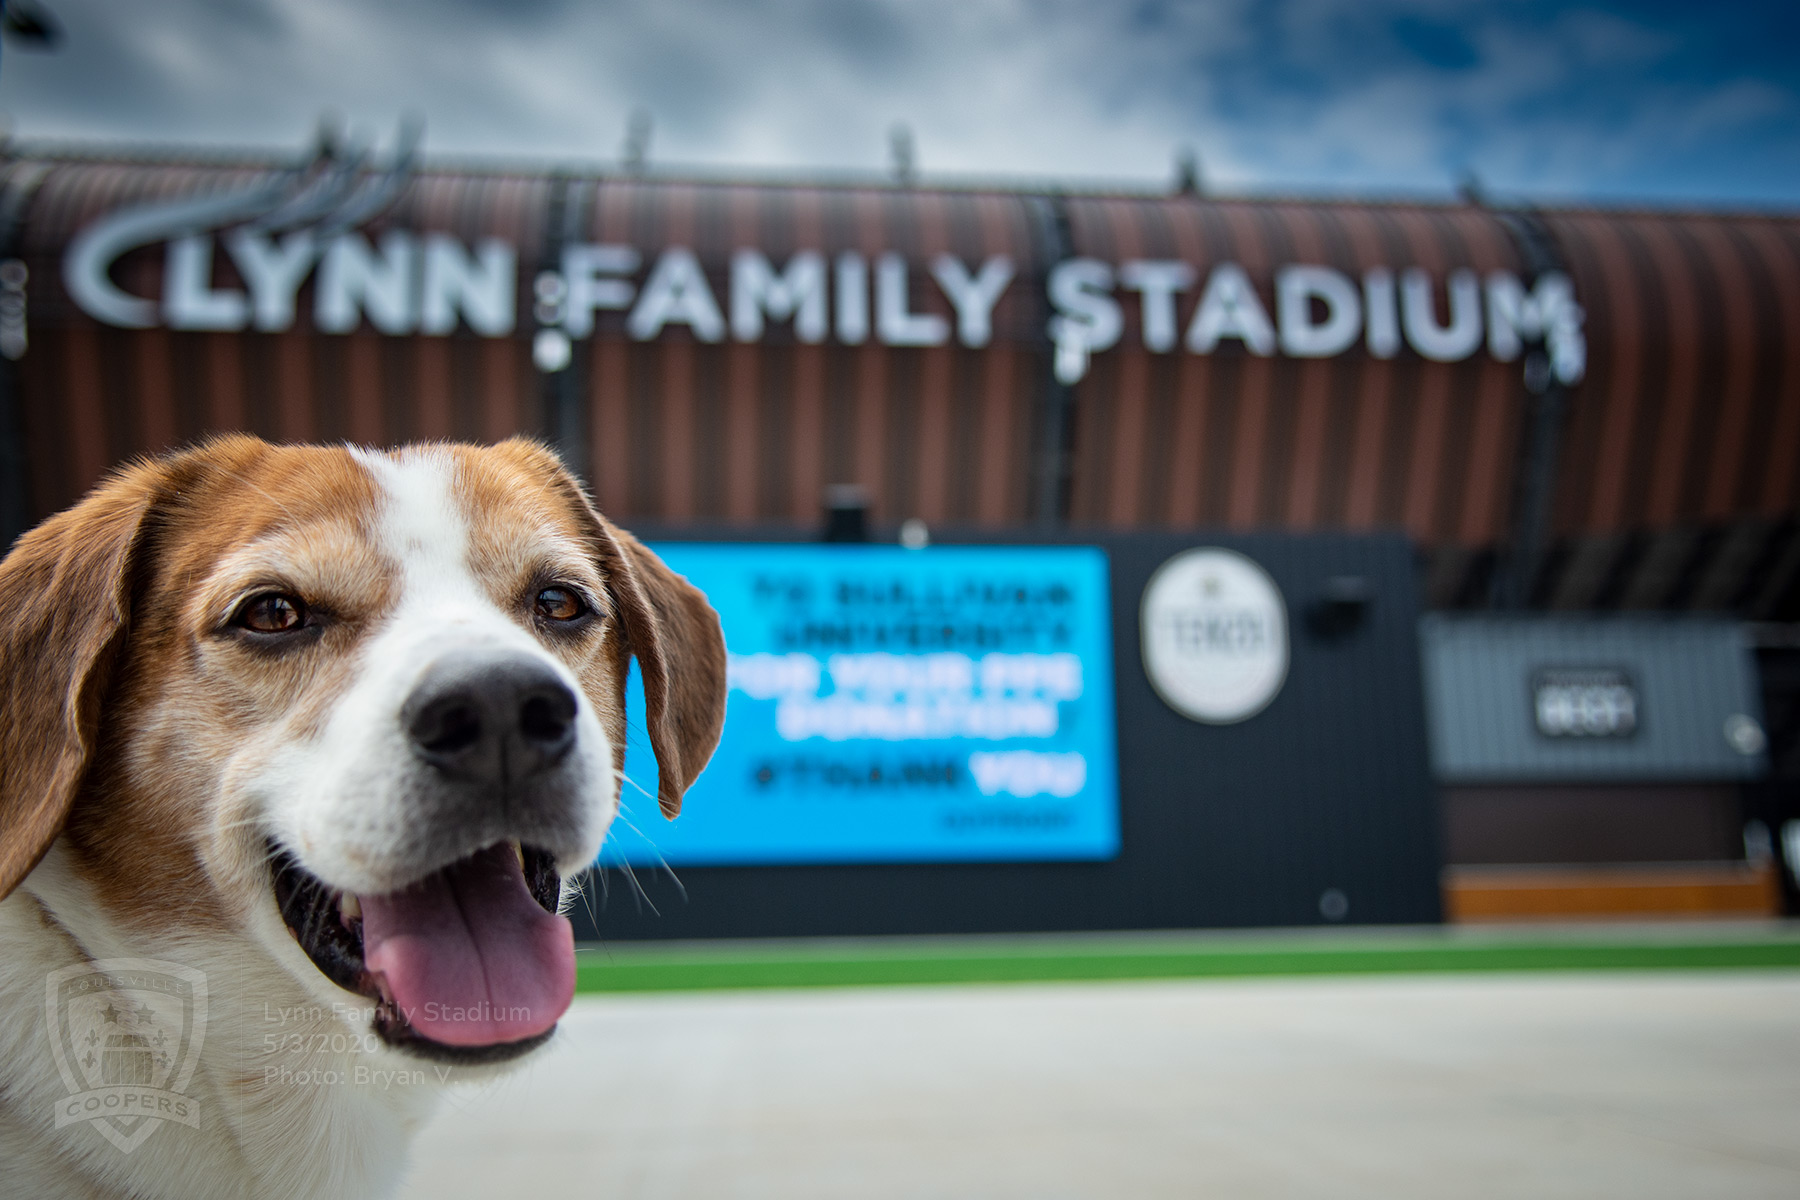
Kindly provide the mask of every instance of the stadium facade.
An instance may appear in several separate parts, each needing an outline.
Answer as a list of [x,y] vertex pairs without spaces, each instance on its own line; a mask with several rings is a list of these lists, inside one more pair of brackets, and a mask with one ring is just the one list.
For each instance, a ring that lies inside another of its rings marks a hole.
[[826,484],[862,484],[878,523],[918,516],[933,526],[1404,530],[1427,555],[1430,606],[1723,610],[1766,621],[1800,614],[1800,219],[1780,215],[1496,208],[1481,204],[1357,203],[1019,189],[709,181],[575,172],[436,169],[322,146],[291,161],[38,152],[13,146],[0,169],[0,320],[10,532],[71,501],[114,461],[225,430],[369,443],[530,433],[555,441],[613,515],[659,526],[814,526]]
[[[1078,189],[685,178],[659,174],[425,166],[409,145],[384,158],[326,143],[290,158],[6,148],[0,156],[0,529],[9,537],[74,500],[116,462],[234,429],[278,439],[367,443],[530,434],[554,443],[613,518],[666,539],[813,541],[830,485],[858,485],[877,529],[920,517],[939,541],[1098,544],[1111,555],[1120,760],[1105,862],[1013,847],[1010,865],[979,864],[959,841],[944,862],[698,858],[683,874],[695,902],[664,922],[611,911],[591,933],[631,936],[932,931],[1436,918],[1452,915],[1545,915],[1604,894],[1615,913],[1699,895],[1712,914],[1776,911],[1774,851],[1788,909],[1800,909],[1800,430],[1800,218],[1778,214],[1504,207],[1486,203],[1349,202]],[[1199,542],[1238,547],[1274,571],[1295,621],[1290,683],[1262,717],[1198,728],[1126,664],[1138,658],[1140,590],[1166,556]],[[1543,721],[1598,697],[1614,723],[1573,746]],[[1423,697],[1414,602],[1441,612],[1426,621]]]

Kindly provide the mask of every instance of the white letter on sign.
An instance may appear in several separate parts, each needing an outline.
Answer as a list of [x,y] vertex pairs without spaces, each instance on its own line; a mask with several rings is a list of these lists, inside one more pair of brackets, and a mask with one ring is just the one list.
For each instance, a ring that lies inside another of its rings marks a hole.
[[1552,271],[1539,276],[1529,296],[1511,272],[1495,271],[1487,279],[1488,346],[1494,357],[1506,362],[1518,358],[1524,340],[1544,339],[1558,380],[1568,385],[1579,381],[1585,370],[1585,338],[1580,329],[1585,315],[1574,299],[1572,283],[1564,273]]
[[417,244],[410,235],[394,230],[383,236],[379,258],[361,234],[347,233],[332,239],[320,268],[315,305],[315,322],[322,331],[337,333],[348,332],[356,327],[360,314],[365,312],[373,326],[387,334],[409,334],[416,324],[415,287]]
[[226,236],[226,247],[250,291],[253,326],[260,331],[277,331],[291,328],[295,314],[297,292],[317,258],[317,247],[312,234],[305,230],[290,232],[278,244],[262,233],[240,228]]
[[[1361,306],[1355,285],[1340,272],[1324,266],[1293,265],[1282,268],[1276,276],[1281,348],[1285,354],[1296,357],[1328,357],[1341,353],[1356,341],[1361,325]],[[1313,323],[1312,304],[1315,298],[1325,305],[1326,315],[1322,322]]]
[[627,319],[627,331],[636,340],[648,340],[655,337],[670,322],[689,324],[697,340],[717,343],[724,335],[724,321],[701,267],[692,252],[684,247],[670,247],[662,255],[645,284],[641,298]]
[[511,332],[515,323],[516,256],[513,247],[496,239],[484,239],[477,247],[478,260],[472,260],[458,240],[438,232],[426,236],[420,332],[430,335],[444,335],[454,329],[459,311],[471,329],[485,336],[502,336]]
[[896,346],[933,346],[943,344],[948,338],[948,326],[944,317],[928,313],[915,313],[909,310],[908,273],[905,261],[898,253],[887,253],[878,258],[876,284],[876,332],[883,343]]
[[1234,263],[1222,263],[1212,271],[1187,333],[1187,348],[1195,353],[1210,353],[1221,339],[1228,337],[1240,338],[1251,353],[1261,356],[1273,354],[1276,344],[1275,332],[1253,286],[1241,267]]
[[972,278],[961,261],[951,255],[940,255],[933,263],[933,274],[957,312],[959,341],[965,346],[977,348],[987,345],[991,338],[991,313],[1013,275],[1013,265],[1007,256],[994,256],[984,262],[978,274]]
[[1104,263],[1094,259],[1076,258],[1058,263],[1050,272],[1048,290],[1056,313],[1051,322],[1051,338],[1059,343],[1068,340],[1078,341],[1084,351],[1090,353],[1105,350],[1117,343],[1123,330],[1123,320],[1119,305],[1110,294],[1113,281],[1112,270]]
[[1119,270],[1119,281],[1123,287],[1140,291],[1142,336],[1146,348],[1158,354],[1172,350],[1177,342],[1177,324],[1174,298],[1176,293],[1188,289],[1194,282],[1195,272],[1187,263],[1171,260],[1138,260],[1125,262]]
[[1437,325],[1431,279],[1423,269],[1411,268],[1402,275],[1402,323],[1407,340],[1418,353],[1428,359],[1445,362],[1458,361],[1474,353],[1481,340],[1482,326],[1480,288],[1475,272],[1465,269],[1452,272],[1448,282],[1450,321],[1447,327]]
[[835,273],[836,303],[836,332],[838,340],[847,345],[861,345],[867,340],[869,329],[869,307],[867,262],[860,253],[846,252],[838,256]]
[[627,245],[575,243],[563,250],[561,268],[567,290],[563,320],[564,331],[571,337],[584,338],[592,335],[595,310],[624,310],[630,306],[636,293],[633,284],[623,277],[636,271],[640,262],[638,251]]
[[734,339],[743,342],[757,341],[764,333],[764,313],[777,320],[793,317],[796,337],[802,342],[813,345],[824,340],[827,325],[824,259],[816,252],[806,251],[793,255],[783,273],[777,275],[767,258],[758,250],[741,248],[733,255],[731,282],[731,326]]
[[1378,359],[1392,359],[1398,353],[1400,346],[1399,320],[1392,272],[1385,267],[1375,267],[1366,272],[1364,278],[1366,345],[1371,356]]
[[249,314],[245,294],[235,290],[216,290],[212,288],[213,241],[210,233],[181,236],[167,245],[163,310],[170,328],[200,330],[234,330],[243,328]]

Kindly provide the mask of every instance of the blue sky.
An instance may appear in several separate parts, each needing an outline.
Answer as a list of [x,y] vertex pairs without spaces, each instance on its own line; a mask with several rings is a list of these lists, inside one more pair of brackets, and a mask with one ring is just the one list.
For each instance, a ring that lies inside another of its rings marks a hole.
[[404,111],[425,116],[427,151],[508,158],[617,158],[631,109],[641,106],[653,115],[652,164],[793,171],[882,170],[893,124],[913,129],[921,174],[1107,179],[1150,185],[1168,178],[1178,146],[1197,149],[1208,184],[1222,191],[1443,195],[1468,171],[1494,193],[1544,199],[1800,208],[1800,5],[1764,3],[1551,4],[1520,0],[1209,0],[1197,3],[1069,3],[1062,0],[659,0],[143,0],[40,0],[68,29],[58,54],[5,53],[0,100],[17,136],[295,147],[328,108],[371,135],[388,136]]

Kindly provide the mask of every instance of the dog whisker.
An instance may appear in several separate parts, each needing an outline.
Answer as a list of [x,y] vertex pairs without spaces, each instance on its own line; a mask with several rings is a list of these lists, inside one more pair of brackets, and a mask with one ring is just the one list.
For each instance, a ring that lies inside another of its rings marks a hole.
[[600,879],[602,890],[605,886],[603,869],[596,865],[578,874],[571,882],[575,895],[579,899],[587,913],[591,924],[597,932],[599,928],[599,915],[595,908],[593,898],[588,887],[588,881],[596,877]]
[[659,798],[648,791],[622,771],[618,772],[621,779],[635,789],[646,798],[656,802]]
[[640,913],[646,905],[654,915],[660,917],[660,911],[651,899],[629,863],[621,863],[621,868],[634,889],[634,904]]

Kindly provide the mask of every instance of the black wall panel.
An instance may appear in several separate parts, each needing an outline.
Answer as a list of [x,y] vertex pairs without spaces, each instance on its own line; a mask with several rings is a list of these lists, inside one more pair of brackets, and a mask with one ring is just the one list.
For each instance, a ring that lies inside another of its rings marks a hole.
[[[700,938],[1176,928],[1180,927],[1433,922],[1440,920],[1438,811],[1428,765],[1416,627],[1415,568],[1411,546],[1400,536],[1217,534],[1070,536],[1105,548],[1111,561],[1122,834],[1122,853],[1111,862],[678,868],[679,886],[667,874],[638,871],[642,894],[616,870],[592,886],[593,913],[578,905],[577,936],[586,939]],[[1283,690],[1261,714],[1229,727],[1200,725],[1172,711],[1153,693],[1142,666],[1137,623],[1141,593],[1152,572],[1173,554],[1197,546],[1220,546],[1249,556],[1273,577],[1287,604],[1292,660]],[[1325,633],[1309,618],[1334,578],[1364,580],[1369,601],[1361,624],[1345,633]],[[1348,906],[1321,901],[1334,890]],[[705,820],[697,808],[680,819]]]

